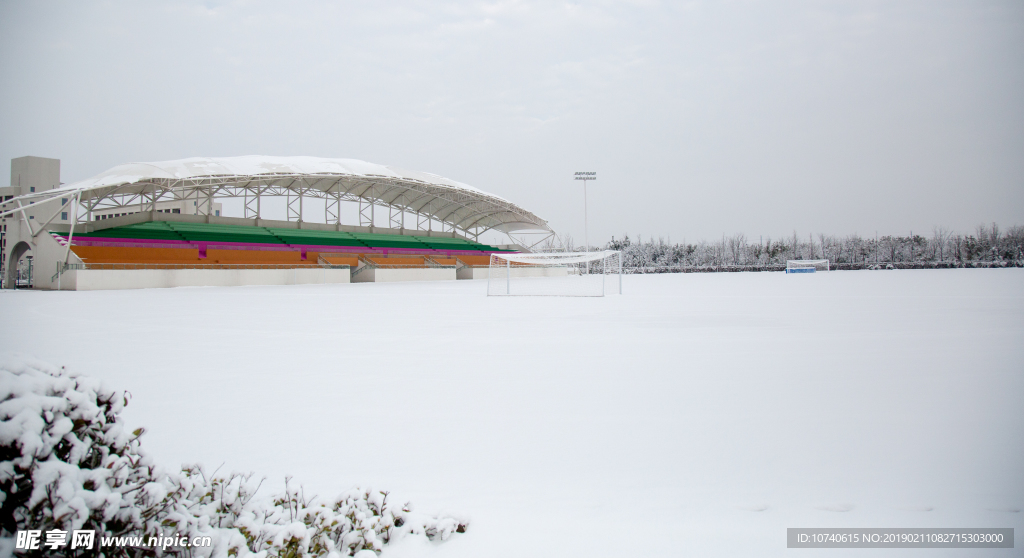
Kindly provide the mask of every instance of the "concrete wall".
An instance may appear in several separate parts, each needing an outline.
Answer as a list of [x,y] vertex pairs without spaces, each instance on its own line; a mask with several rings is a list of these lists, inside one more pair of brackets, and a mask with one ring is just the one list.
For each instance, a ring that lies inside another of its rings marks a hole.
[[[20,195],[44,192],[60,186],[60,160],[40,157],[28,156],[11,159],[11,187],[20,188]],[[27,212],[34,226],[40,226],[56,212],[61,206],[60,199],[51,202],[31,204]],[[60,214],[51,223],[70,223],[72,210],[70,206],[65,210],[69,219],[62,219]]]
[[352,282],[387,282],[410,281],[433,281],[456,280],[456,270],[452,268],[428,268],[394,269],[368,268],[352,276]]
[[42,192],[57,187],[60,183],[60,160],[33,156],[18,157],[11,160],[11,179],[10,186],[21,188],[21,196],[33,192]]
[[[0,217],[0,254],[7,254],[7,237],[6,233],[7,231],[9,217],[7,218]],[[14,187],[0,187],[0,202],[6,201],[11,198],[16,197],[21,195],[20,188]],[[5,267],[6,257],[0,260],[0,271]]]
[[[58,285],[58,280],[52,280],[57,271],[57,262],[63,262],[66,252],[68,256],[68,263],[77,264],[83,263],[73,251],[68,253],[67,248],[59,243],[47,232],[43,231],[38,234],[32,247],[32,254],[34,258],[33,286],[37,289],[56,289]],[[62,281],[64,277],[58,279]]]
[[468,280],[487,279],[489,268],[487,267],[462,267],[457,270],[457,280]]
[[[63,261],[67,251],[66,247],[62,246],[45,230],[40,232],[33,237],[20,214],[7,220],[6,247],[3,254],[4,261],[9,263],[9,255],[17,244],[22,241],[28,243],[31,250],[30,254],[33,258],[33,280],[34,287],[43,289],[56,288],[56,282],[50,282],[51,277],[56,273],[56,265],[58,261]],[[71,251],[68,255],[68,263],[79,264],[83,262]],[[4,288],[15,288],[9,281],[11,270],[5,270]],[[38,226],[34,222],[33,227]]]
[[199,286],[289,285],[310,284],[334,284],[350,282],[350,269],[303,268],[288,269],[233,269],[227,270],[205,269],[133,270],[71,270],[61,276],[61,290],[110,290]]

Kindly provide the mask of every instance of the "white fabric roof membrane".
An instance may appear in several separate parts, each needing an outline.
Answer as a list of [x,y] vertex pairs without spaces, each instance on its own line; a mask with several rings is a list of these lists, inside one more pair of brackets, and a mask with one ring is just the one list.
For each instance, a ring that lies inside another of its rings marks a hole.
[[431,173],[403,170],[392,167],[354,159],[340,159],[303,156],[284,157],[270,156],[239,156],[235,157],[214,158],[198,157],[158,162],[129,163],[117,166],[91,178],[62,186],[50,191],[75,191],[144,181],[150,179],[181,179],[222,176],[253,176],[283,174],[339,174],[368,177],[383,177],[418,181],[484,195],[503,201],[507,200],[460,182],[454,181]]
[[[219,158],[191,158],[159,162],[130,163],[117,166],[91,178],[42,192],[26,195],[7,202],[0,212],[10,212],[11,202],[26,201],[36,202],[69,194],[80,194],[83,200],[99,199],[114,193],[140,192],[152,187],[161,189],[187,187],[194,180],[205,184],[218,183],[222,176],[224,185],[237,186],[244,183],[289,184],[296,179],[302,179],[314,190],[348,193],[365,199],[419,213],[427,214],[465,229],[477,226],[507,231],[524,230],[551,230],[546,221],[507,200],[465,184],[430,173],[404,170],[354,159],[338,159],[311,157],[242,156]],[[391,189],[382,194],[366,187],[374,183],[388,183]],[[418,200],[419,206],[408,203],[412,193]],[[438,204],[428,205],[424,202],[432,199],[438,200]]]

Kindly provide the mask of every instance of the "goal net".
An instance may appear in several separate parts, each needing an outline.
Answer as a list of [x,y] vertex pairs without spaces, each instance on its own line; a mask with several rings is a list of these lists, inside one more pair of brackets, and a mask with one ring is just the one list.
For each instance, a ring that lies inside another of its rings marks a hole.
[[554,296],[599,297],[608,294],[621,294],[622,272],[620,251],[605,251],[597,252],[519,253],[495,253],[491,255],[488,271],[488,296]]
[[786,273],[813,273],[819,271],[829,271],[829,260],[823,259],[819,260],[788,260],[787,262]]

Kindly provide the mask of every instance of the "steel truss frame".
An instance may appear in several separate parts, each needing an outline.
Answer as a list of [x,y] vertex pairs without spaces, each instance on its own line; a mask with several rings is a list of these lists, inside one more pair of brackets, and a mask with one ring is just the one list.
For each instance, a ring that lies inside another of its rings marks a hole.
[[565,250],[554,231],[548,231],[526,232],[506,233],[514,243],[525,248],[531,252],[538,246],[551,239],[555,239],[558,243],[559,249]]
[[[372,227],[375,223],[375,208],[379,205],[388,208],[388,227],[406,229],[406,212],[415,216],[415,230],[433,231],[435,220],[442,232],[454,232],[474,239],[487,230],[496,229],[507,234],[513,231],[532,230],[548,235],[552,232],[546,221],[514,204],[487,194],[406,178],[371,175],[277,173],[254,175],[222,175],[181,178],[154,178],[138,182],[86,188],[78,190],[53,190],[18,198],[39,203],[63,196],[77,196],[77,221],[91,221],[94,210],[118,208],[134,208],[138,211],[154,211],[158,202],[176,200],[193,201],[199,215],[209,215],[215,198],[242,198],[245,218],[261,218],[261,198],[265,196],[282,196],[286,198],[286,214],[289,221],[302,221],[304,198],[325,199],[325,221],[330,224],[341,224],[340,202],[358,203],[359,226]],[[0,217],[21,211],[10,201],[0,205]]]

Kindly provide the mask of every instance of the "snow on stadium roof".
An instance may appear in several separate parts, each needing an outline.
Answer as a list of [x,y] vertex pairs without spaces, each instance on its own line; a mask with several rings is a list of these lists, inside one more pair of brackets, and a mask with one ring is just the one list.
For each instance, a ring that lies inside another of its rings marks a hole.
[[[428,216],[464,230],[493,228],[507,232],[519,230],[551,230],[546,221],[507,200],[465,184],[430,173],[404,170],[359,160],[309,157],[242,156],[219,158],[190,158],[170,161],[122,164],[88,179],[11,200],[6,204],[20,200],[38,202],[76,193],[83,202],[108,202],[116,196],[135,196],[128,204],[135,205],[164,200],[170,195],[180,199],[196,189],[216,198],[252,195],[282,195],[283,189],[313,197],[351,201],[373,202]],[[10,212],[11,206],[7,205],[0,214]]]

